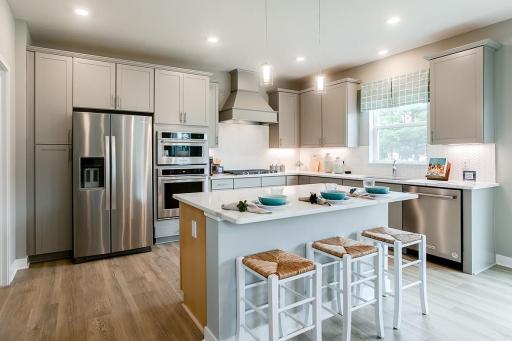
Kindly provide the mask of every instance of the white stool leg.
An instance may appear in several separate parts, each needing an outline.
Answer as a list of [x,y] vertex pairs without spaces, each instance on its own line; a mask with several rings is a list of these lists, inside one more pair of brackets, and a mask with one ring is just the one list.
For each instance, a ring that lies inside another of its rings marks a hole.
[[[313,279],[310,277],[305,277],[305,296],[309,298],[312,297],[313,289]],[[312,246],[312,242],[308,242],[307,244],[306,242],[306,258],[313,261],[314,263],[315,259],[314,252]],[[309,324],[310,314],[310,304],[305,305],[305,320],[306,324]]]
[[[321,309],[322,303],[322,268],[320,264],[316,263],[315,266],[316,273],[313,277],[314,287],[314,293],[315,299],[313,302],[313,322],[315,326],[313,333],[313,341],[322,341],[322,318],[321,313],[322,313]],[[309,304],[306,305],[309,306]]]
[[[279,306],[277,307],[281,308],[285,306],[285,290],[281,285],[279,288]],[[284,327],[285,317],[283,316],[284,314],[279,313],[279,331],[281,336],[284,336]]]
[[240,341],[244,339],[242,334],[245,330],[242,327],[242,325],[245,325],[245,300],[244,302],[245,294],[245,270],[242,265],[243,257],[238,257],[236,261],[236,266],[237,288],[237,314],[238,320],[236,334],[236,341]]
[[343,296],[343,334],[342,341],[349,341],[351,337],[351,327],[352,305],[352,285],[351,287],[352,279],[352,257],[349,255],[345,255],[343,258],[343,289],[344,287]]
[[383,338],[384,336],[383,316],[382,305],[382,263],[383,257],[382,248],[378,245],[378,252],[374,259],[374,270],[377,276],[374,282],[374,296],[377,301],[375,307],[375,321],[377,328],[377,333],[378,337]]
[[279,281],[277,275],[270,275],[268,278],[268,311],[269,333],[269,341],[278,341],[279,337],[279,328],[278,326],[279,322],[278,315],[279,285]]
[[419,256],[420,262],[419,271],[421,283],[420,287],[421,293],[421,300],[422,312],[424,315],[428,314],[427,290],[426,267],[427,269],[426,246],[426,236],[422,235],[421,241],[419,245]]
[[390,291],[390,289],[387,283],[388,283],[389,277],[388,278],[389,262],[388,257],[389,253],[389,249],[387,244],[385,243],[380,243],[380,242],[376,245],[381,245],[383,249],[383,274],[382,278],[383,296],[387,296],[387,295]]
[[336,298],[336,309],[339,314],[343,315],[342,296],[342,292],[341,294],[343,276],[342,275],[341,262],[338,262],[334,265],[335,269],[334,274],[335,278],[333,279],[338,282],[337,283],[336,288],[339,289],[335,292]]
[[393,326],[395,329],[399,329],[401,324],[402,296],[402,286],[403,281],[402,274],[402,243],[399,241],[394,241],[394,266],[393,264],[394,271],[394,321]]

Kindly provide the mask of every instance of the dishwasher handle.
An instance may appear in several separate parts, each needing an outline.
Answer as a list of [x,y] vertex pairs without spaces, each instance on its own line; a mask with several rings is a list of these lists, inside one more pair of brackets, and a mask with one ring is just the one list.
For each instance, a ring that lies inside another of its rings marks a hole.
[[413,194],[417,194],[418,196],[431,197],[435,198],[452,200],[457,199],[457,195],[445,195],[435,194],[416,192],[407,192]]

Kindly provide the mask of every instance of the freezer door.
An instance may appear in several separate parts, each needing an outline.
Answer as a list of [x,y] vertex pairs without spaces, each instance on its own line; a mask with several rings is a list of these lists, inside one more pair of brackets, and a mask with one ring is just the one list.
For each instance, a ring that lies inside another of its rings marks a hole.
[[73,117],[73,252],[74,258],[85,257],[110,253],[110,239],[109,158],[110,115],[98,113],[74,112]]
[[111,224],[112,252],[117,252],[144,247],[151,245],[153,240],[153,226],[152,163],[152,117],[116,114],[111,114],[112,173]]

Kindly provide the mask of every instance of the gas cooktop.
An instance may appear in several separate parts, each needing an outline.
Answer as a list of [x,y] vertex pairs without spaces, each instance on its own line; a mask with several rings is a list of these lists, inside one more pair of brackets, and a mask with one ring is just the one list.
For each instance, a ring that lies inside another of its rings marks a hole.
[[235,175],[253,175],[262,174],[275,173],[275,171],[271,171],[267,169],[245,169],[243,170],[225,170],[224,173],[227,173]]

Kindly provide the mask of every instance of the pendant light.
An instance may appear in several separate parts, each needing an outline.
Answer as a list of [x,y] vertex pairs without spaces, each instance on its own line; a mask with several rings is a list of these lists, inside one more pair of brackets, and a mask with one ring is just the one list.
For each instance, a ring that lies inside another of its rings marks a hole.
[[[325,93],[326,89],[325,84],[326,83],[326,79],[325,75],[321,72],[315,76],[315,92],[320,95]],[[318,51],[320,51],[320,47],[321,43],[320,44],[321,28],[321,5],[320,0],[318,0]]]
[[[271,65],[267,62],[266,62],[260,66],[260,85],[265,87],[272,86],[273,84],[273,69]],[[265,0],[265,45],[267,56],[268,54],[268,11],[267,0]]]

